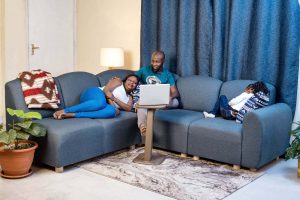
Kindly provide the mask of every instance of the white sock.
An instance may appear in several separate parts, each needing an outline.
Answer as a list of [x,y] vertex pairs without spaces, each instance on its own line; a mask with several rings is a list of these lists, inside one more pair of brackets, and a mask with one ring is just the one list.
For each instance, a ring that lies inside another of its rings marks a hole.
[[206,112],[204,111],[203,113],[206,119],[207,118],[215,118],[215,115],[211,113]]

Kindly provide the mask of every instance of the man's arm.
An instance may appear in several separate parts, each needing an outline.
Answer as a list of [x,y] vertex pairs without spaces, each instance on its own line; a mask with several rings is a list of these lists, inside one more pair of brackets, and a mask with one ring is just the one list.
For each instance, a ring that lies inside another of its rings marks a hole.
[[178,91],[175,85],[171,86],[170,87],[170,99],[172,99],[178,97],[179,95]]

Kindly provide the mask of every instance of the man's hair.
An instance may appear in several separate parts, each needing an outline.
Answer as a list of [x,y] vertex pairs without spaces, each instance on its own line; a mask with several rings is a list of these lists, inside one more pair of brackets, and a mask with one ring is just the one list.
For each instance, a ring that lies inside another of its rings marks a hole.
[[165,56],[164,52],[160,50],[157,50],[153,52],[152,55],[153,56],[157,55],[161,55],[164,61],[165,57]]

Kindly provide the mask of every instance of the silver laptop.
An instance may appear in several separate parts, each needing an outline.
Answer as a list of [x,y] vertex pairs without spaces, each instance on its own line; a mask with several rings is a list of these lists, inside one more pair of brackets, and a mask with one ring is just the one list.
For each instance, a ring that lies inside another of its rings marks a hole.
[[140,92],[139,105],[165,105],[169,104],[170,88],[170,84],[149,84],[145,85],[140,85]]

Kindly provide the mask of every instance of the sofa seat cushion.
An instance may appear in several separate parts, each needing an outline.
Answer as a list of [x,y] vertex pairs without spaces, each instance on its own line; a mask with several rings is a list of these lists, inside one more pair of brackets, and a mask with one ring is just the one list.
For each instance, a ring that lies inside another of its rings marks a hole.
[[104,134],[103,127],[96,122],[96,120],[84,118],[75,118],[60,120],[56,120],[52,118],[45,118],[37,122],[45,126],[47,130],[47,134],[45,138],[39,138],[38,140],[40,144],[39,150],[42,151],[46,150],[48,152],[40,152],[44,156],[40,158],[43,162],[52,166],[58,167],[63,166],[81,161],[98,155],[103,153],[104,149],[103,147],[105,139]]
[[201,112],[179,109],[172,109],[170,110],[159,110],[155,112],[154,123],[154,135],[153,142],[154,146],[166,149],[183,153],[187,153],[187,145],[188,131],[190,123],[194,121],[205,117]]
[[242,125],[237,123],[232,120],[227,120],[220,118],[209,118],[205,119],[201,119],[196,121],[193,121],[190,125],[188,137],[188,154],[194,155],[223,162],[240,165],[241,159]]
[[105,141],[103,145],[104,151],[106,153],[118,150],[123,148],[128,147],[131,145],[140,143],[141,140],[138,127],[137,124],[137,117],[136,113],[130,112],[121,111],[120,115],[114,118],[104,119],[95,119],[95,120],[99,125],[99,126],[103,127],[104,137],[104,141]]

